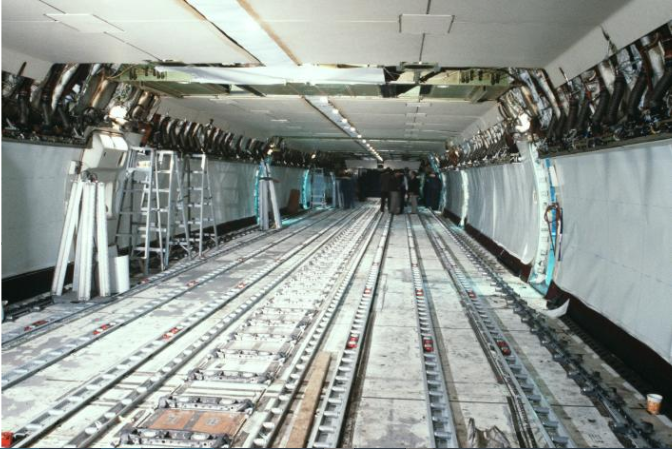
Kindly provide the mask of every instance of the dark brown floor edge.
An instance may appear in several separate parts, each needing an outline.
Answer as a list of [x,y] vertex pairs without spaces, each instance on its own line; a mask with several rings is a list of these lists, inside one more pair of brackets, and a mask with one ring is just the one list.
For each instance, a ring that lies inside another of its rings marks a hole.
[[672,385],[672,365],[646,345],[629,334],[620,327],[605,317],[584,304],[580,299],[560,289],[556,284],[552,283],[546,296],[549,299],[570,300],[566,323],[571,327],[574,323],[578,328],[589,337],[581,335],[582,339],[615,370],[645,396],[650,393],[660,394],[669,400],[663,402],[663,414],[672,415]]
[[[2,301],[9,301],[9,304],[28,299],[49,292],[54,274],[55,267],[48,268],[22,274],[2,279]],[[219,235],[223,235],[256,224],[256,217],[246,217],[241,219],[235,220],[218,225],[217,230]],[[65,284],[71,283],[73,274],[73,264],[71,263],[67,269]],[[286,216],[286,209],[281,209],[282,216]]]
[[458,225],[460,224],[461,218],[446,208],[443,211],[443,215],[444,217],[449,219],[454,223]]
[[[532,269],[532,265],[524,265],[521,261],[491,239],[465,221],[465,229],[468,233],[490,252],[497,257],[497,259],[516,275],[520,277],[523,281],[527,281],[530,275]],[[444,208],[443,215],[448,218],[456,224],[459,224],[461,220],[459,216]]]

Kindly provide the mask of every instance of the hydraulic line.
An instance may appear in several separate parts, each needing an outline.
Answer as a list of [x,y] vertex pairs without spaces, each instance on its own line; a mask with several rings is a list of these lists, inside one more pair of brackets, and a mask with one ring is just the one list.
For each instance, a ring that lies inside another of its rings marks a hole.
[[577,118],[576,124],[575,128],[580,135],[585,132],[591,111],[591,106],[592,102],[589,98],[585,98],[581,104]]
[[672,51],[670,51],[670,55],[666,59],[665,70],[662,77],[655,86],[649,102],[649,108],[655,111],[657,111],[663,107],[663,100],[672,88]]
[[618,73],[615,79],[613,92],[604,122],[607,125],[611,126],[617,124],[620,109],[627,90],[627,81],[625,77],[622,73]]
[[647,88],[647,78],[645,74],[641,72],[638,77],[636,81],[628,98],[627,106],[627,110],[628,118],[631,120],[637,119],[640,115],[640,111],[639,106],[643,96]]

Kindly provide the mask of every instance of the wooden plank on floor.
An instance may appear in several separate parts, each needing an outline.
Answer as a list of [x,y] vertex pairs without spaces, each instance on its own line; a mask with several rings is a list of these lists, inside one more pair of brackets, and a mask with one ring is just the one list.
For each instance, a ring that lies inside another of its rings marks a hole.
[[327,352],[321,352],[316,355],[313,367],[305,393],[299,409],[295,418],[293,427],[290,434],[288,441],[285,447],[294,448],[303,448],[306,444],[320,398],[322,389],[328,369],[331,355]]

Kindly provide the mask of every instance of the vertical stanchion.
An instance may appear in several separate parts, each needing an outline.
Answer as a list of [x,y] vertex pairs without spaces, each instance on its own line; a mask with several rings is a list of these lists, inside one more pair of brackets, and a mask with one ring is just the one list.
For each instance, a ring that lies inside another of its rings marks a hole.
[[64,284],[66,271],[70,255],[77,223],[77,218],[81,202],[83,184],[81,180],[77,179],[74,183],[71,193],[66,214],[56,267],[52,284],[52,294],[58,296],[62,295]]
[[97,235],[97,243],[99,292],[100,296],[110,296],[110,275],[109,270],[108,247],[107,216],[106,210],[105,193],[106,186],[103,182],[96,185],[97,193],[96,215]]

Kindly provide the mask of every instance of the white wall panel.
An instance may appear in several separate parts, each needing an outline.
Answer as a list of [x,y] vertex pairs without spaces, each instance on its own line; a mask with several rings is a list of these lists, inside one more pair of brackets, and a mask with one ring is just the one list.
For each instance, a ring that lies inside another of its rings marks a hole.
[[[11,142],[2,142],[2,278],[8,277],[54,266],[56,260],[65,214],[65,198],[68,179],[67,172],[71,160],[81,160],[82,149]],[[254,216],[254,196],[256,165],[250,164],[216,161],[210,161],[210,174],[217,224]],[[302,169],[283,167],[272,167],[273,176],[281,182],[276,187],[281,208],[286,206],[291,189],[301,189]]]
[[603,315],[652,348],[667,360],[672,362],[672,242],[672,142],[642,144],[603,152],[559,158],[554,161],[560,184],[559,191],[564,221],[564,233],[562,243],[562,260],[558,263],[554,278],[559,287],[581,299],[590,307]]
[[464,201],[466,194],[463,187],[463,175],[466,176],[466,172],[462,171],[456,171],[453,170],[446,172],[447,182],[445,204],[447,209],[452,213],[461,219],[465,218],[464,214],[466,211]]
[[529,161],[521,163],[477,168],[467,170],[469,195],[468,206],[468,223],[490,238],[524,263],[529,264],[533,262],[538,244],[539,224],[539,211],[536,201],[534,178],[531,165]]
[[49,267],[55,265],[65,214],[65,200],[68,168],[71,160],[80,160],[83,149],[28,144],[2,141],[2,278]]

